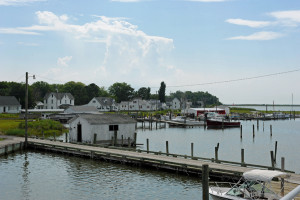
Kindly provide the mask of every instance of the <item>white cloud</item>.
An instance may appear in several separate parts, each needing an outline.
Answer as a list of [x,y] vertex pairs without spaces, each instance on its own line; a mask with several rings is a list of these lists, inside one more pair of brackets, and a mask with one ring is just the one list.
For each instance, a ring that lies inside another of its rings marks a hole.
[[66,57],[58,58],[57,63],[60,67],[61,66],[68,67],[69,66],[69,62],[72,60],[72,56],[64,56]]
[[227,20],[226,21],[226,22],[237,25],[241,25],[248,26],[252,28],[259,28],[271,25],[274,23],[267,21],[254,21],[250,20],[236,19],[229,19]]
[[45,1],[47,0],[0,0],[0,6],[18,6],[25,5],[31,3]]
[[284,25],[291,26],[295,26],[299,25],[300,21],[300,10],[291,10],[289,11],[281,11],[273,12],[269,13],[270,16],[275,17],[278,21]]
[[259,32],[246,36],[237,36],[229,38],[227,39],[232,40],[271,40],[276,39],[283,36],[282,34],[274,32]]
[[13,34],[28,35],[40,35],[40,33],[30,31],[24,30],[21,29],[23,28],[0,28],[0,34]]
[[[48,11],[38,11],[36,14],[39,24],[28,27],[24,27],[18,28],[18,30],[37,33],[53,31],[60,32],[69,38],[70,46],[74,43],[79,43],[82,45],[87,46],[91,43],[99,44],[100,48],[105,47],[105,55],[95,56],[98,51],[94,51],[95,55],[91,56],[101,58],[102,60],[91,63],[93,69],[78,69],[81,78],[86,77],[88,81],[101,79],[104,82],[128,81],[134,83],[133,77],[144,79],[155,72],[158,79],[162,80],[166,71],[170,74],[175,73],[176,68],[170,68],[167,62],[167,57],[174,47],[172,39],[164,37],[149,35],[138,28],[138,26],[131,23],[125,18],[116,17],[112,18],[104,16],[97,16],[96,20],[80,25],[68,23],[69,16],[65,15],[60,16]],[[67,66],[72,57],[58,58],[57,64],[61,66]],[[53,68],[53,70],[47,72],[48,77],[52,73],[57,73],[57,69]],[[75,47],[73,51],[77,51]]]

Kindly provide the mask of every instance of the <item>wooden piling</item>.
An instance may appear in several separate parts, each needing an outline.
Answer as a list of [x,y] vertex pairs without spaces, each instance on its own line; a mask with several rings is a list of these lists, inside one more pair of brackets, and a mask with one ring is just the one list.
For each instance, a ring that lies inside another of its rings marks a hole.
[[264,130],[264,121],[263,123],[263,132]]
[[253,126],[253,139],[255,136],[255,132],[254,123]]
[[271,159],[271,166],[273,170],[275,168],[274,157],[274,152],[272,151],[270,151]]
[[241,149],[241,166],[244,167],[245,166],[244,153],[244,149]]
[[270,125],[270,135],[272,138],[272,125]]
[[219,163],[218,162],[218,147],[215,147],[215,162]]
[[[284,172],[285,170],[285,158],[283,157],[281,157],[281,171]],[[285,183],[284,178],[282,178],[281,181],[281,188],[282,188],[281,192],[281,196],[284,196],[284,181]]]
[[191,143],[191,157],[194,157],[194,143]]
[[257,130],[259,130],[259,120],[257,118]]
[[166,142],[166,151],[167,157],[169,154],[169,144],[167,140]]
[[135,132],[134,135],[134,146],[136,146],[137,142],[137,132]]
[[68,133],[66,131],[65,136],[65,141],[67,144],[68,140]]
[[124,144],[124,138],[122,134],[121,136],[121,145],[123,148]]
[[242,125],[240,125],[240,137],[242,140]]
[[202,200],[209,200],[209,165],[205,164],[203,165],[202,166],[202,195],[203,193],[202,197]]
[[147,145],[147,153],[149,153],[149,141],[148,137],[146,141]]
[[131,147],[131,140],[129,136],[128,139],[128,147]]
[[275,157],[274,160],[276,164],[277,149],[277,140],[275,143]]
[[117,130],[114,130],[114,146],[118,145],[117,144]]
[[96,144],[97,140],[97,133],[94,133],[94,144]]

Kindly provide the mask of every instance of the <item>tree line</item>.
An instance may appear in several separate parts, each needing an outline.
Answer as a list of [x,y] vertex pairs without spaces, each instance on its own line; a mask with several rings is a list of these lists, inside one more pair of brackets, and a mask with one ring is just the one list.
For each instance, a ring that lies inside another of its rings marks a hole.
[[[183,98],[191,100],[193,104],[198,102],[196,101],[203,101],[207,106],[211,105],[220,104],[219,99],[212,95],[207,92],[193,92],[189,91],[185,92],[177,91],[166,97],[166,84],[162,82],[157,94],[151,94],[151,87],[141,87],[136,91],[128,84],[124,82],[123,83],[117,82],[112,85],[107,89],[100,87],[94,83],[87,85],[83,84],[85,83],[71,81],[64,84],[51,84],[42,81],[38,81],[28,86],[28,104],[29,108],[33,108],[35,106],[35,102],[39,101],[43,102],[44,98],[47,93],[53,92],[66,93],[70,93],[74,96],[75,100],[75,105],[83,105],[88,103],[92,98],[97,97],[110,97],[115,99],[119,103],[122,101],[128,101],[134,98],[141,98],[145,100],[154,99],[158,99],[162,102],[169,101],[176,97],[180,100]],[[23,109],[25,106],[25,83],[9,82],[2,81],[0,84],[0,96],[15,96],[19,101]]]

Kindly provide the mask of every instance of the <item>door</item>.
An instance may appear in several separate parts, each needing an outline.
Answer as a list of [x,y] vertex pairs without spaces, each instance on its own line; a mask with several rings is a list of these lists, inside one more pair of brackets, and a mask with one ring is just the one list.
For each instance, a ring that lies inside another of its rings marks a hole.
[[83,125],[79,124],[77,126],[77,142],[82,142],[82,126]]

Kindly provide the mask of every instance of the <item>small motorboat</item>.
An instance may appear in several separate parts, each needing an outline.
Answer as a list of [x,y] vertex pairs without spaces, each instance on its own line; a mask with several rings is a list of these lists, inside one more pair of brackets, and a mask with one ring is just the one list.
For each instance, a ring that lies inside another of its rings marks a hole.
[[286,173],[278,171],[264,170],[255,169],[244,173],[242,178],[236,184],[231,187],[225,187],[213,186],[209,188],[209,193],[214,200],[272,200],[278,200],[282,197],[271,189],[271,182],[273,178],[286,178],[290,176]]
[[208,119],[206,120],[206,124],[208,128],[221,128],[236,127],[240,127],[240,122],[238,121],[232,121],[224,119],[217,118],[213,119],[212,117],[212,119]]

